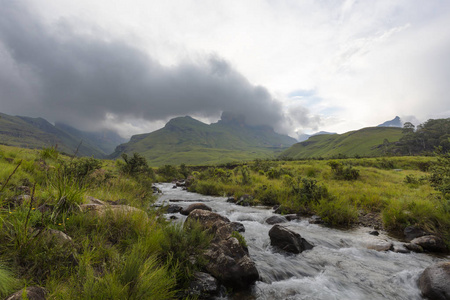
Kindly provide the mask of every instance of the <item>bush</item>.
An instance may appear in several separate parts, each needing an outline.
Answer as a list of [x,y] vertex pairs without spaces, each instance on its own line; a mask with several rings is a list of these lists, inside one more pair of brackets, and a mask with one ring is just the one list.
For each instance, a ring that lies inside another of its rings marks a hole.
[[356,207],[350,203],[341,199],[323,199],[318,202],[315,206],[315,210],[318,215],[322,218],[324,222],[333,225],[350,226],[358,221],[358,213]]
[[180,178],[180,174],[175,166],[171,165],[165,165],[163,166],[158,168],[157,173],[158,175],[162,177],[161,180],[166,182],[170,182],[179,178]]
[[273,187],[271,186],[263,185],[255,189],[255,198],[259,200],[263,205],[272,206],[278,204],[279,204],[280,194],[280,192]]
[[351,166],[345,166],[345,167],[340,163],[336,161],[330,161],[328,164],[331,168],[333,174],[335,179],[342,180],[347,180],[349,181],[358,179],[360,175],[359,170],[356,169]]
[[140,174],[144,174],[150,176],[150,177],[154,177],[154,173],[152,169],[148,166],[146,159],[138,153],[134,153],[132,157],[127,157],[129,156],[125,153],[124,152],[121,156],[125,163],[125,164],[120,166],[120,171],[125,174],[135,176]]

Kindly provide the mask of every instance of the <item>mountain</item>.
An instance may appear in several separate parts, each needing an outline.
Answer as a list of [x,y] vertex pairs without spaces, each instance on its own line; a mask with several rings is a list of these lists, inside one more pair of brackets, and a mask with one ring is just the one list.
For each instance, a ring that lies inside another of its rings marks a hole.
[[[6,114],[0,113],[0,143],[2,144],[27,148],[39,148],[57,146],[59,151],[69,154],[74,154],[78,147],[77,156],[93,156],[98,158],[102,158],[113,151],[104,151],[110,148],[114,147],[108,144],[104,145],[101,139],[97,136],[101,133],[88,133],[77,130],[67,125],[59,124],[56,126],[50,123],[46,120],[42,118],[34,118],[22,116],[11,116]],[[120,139],[116,145],[123,141],[112,133],[108,133],[109,139],[111,141]]]
[[337,134],[335,133],[323,131],[321,131],[316,133],[315,133],[311,135],[306,134],[302,134],[298,136],[298,142],[302,142],[307,140],[312,136],[320,135],[333,134]]
[[401,120],[399,116],[396,116],[393,120],[387,121],[377,126],[378,127],[403,127],[402,121]]
[[200,164],[210,164],[272,157],[276,154],[294,144],[296,140],[288,136],[276,133],[270,126],[250,126],[245,123],[245,117],[224,113],[218,122],[209,125],[201,122],[189,116],[175,118],[171,120],[162,128],[151,133],[132,136],[129,142],[118,146],[111,157],[116,159],[123,153],[131,154],[135,152],[140,153],[149,161],[150,165],[157,166],[168,164],[179,164],[183,163],[191,165]]
[[387,150],[387,143],[397,142],[402,136],[402,129],[395,127],[371,127],[353,131],[342,134],[324,135],[318,135],[310,137],[307,141],[301,142],[294,145],[282,153],[280,157],[292,159],[300,159],[318,157],[328,158],[340,155],[344,155],[349,157],[358,156],[377,156],[385,154]]

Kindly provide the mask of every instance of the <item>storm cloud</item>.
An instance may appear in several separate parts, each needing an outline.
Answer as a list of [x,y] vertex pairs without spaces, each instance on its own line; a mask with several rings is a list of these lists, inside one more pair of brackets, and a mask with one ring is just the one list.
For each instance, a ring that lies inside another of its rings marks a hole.
[[224,111],[244,114],[248,123],[254,125],[269,125],[276,128],[284,128],[286,117],[280,102],[274,99],[265,87],[253,85],[228,62],[214,54],[168,66],[163,65],[142,50],[123,41],[104,37],[100,31],[89,34],[78,33],[69,23],[62,20],[50,26],[45,24],[19,1],[3,1],[0,6],[0,92],[1,104],[0,111],[8,113],[18,113],[44,117],[52,121],[60,121],[84,130],[94,130],[99,128],[107,118],[112,116],[116,122],[131,120],[163,121],[172,117],[185,115],[209,117],[218,116]]

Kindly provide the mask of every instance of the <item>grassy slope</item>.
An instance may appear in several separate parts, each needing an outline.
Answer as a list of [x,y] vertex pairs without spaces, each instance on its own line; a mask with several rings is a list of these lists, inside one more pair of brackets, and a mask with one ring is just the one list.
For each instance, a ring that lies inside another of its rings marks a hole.
[[208,125],[189,117],[174,118],[163,128],[152,133],[133,136],[129,143],[118,146],[112,157],[119,157],[122,152],[131,153],[137,152],[146,157],[150,164],[156,166],[167,164],[210,164],[254,159],[259,158],[269,158],[275,156],[276,151],[280,151],[284,145],[292,144],[295,140],[275,133],[267,128],[250,128],[246,126],[234,126],[222,123]]
[[[54,126],[42,118],[37,118],[10,116],[0,113],[0,143],[13,146],[28,148],[40,148],[58,145],[58,149],[63,152],[70,154],[74,153],[83,138],[73,135],[61,129]],[[101,158],[105,156],[105,153],[99,148],[88,141],[83,141],[78,151],[78,155],[83,156],[93,156]]]
[[307,141],[295,144],[290,148],[282,153],[283,157],[296,159],[318,157],[330,157],[342,154],[351,157],[356,155],[365,156],[378,156],[383,155],[384,150],[382,146],[384,140],[386,139],[390,142],[398,141],[402,135],[402,129],[389,127],[370,127],[359,130],[348,132],[343,134],[325,135],[321,135],[310,137]]

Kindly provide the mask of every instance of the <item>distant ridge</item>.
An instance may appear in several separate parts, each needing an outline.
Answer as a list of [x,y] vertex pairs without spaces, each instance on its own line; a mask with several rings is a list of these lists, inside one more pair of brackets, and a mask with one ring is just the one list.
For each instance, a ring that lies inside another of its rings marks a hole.
[[300,142],[294,145],[282,153],[279,157],[290,159],[300,159],[321,157],[326,158],[341,156],[353,157],[356,156],[377,156],[384,155],[387,150],[386,148],[388,143],[397,142],[402,136],[402,129],[395,127],[371,127],[353,131],[342,134],[324,135],[311,136],[307,141]]
[[331,134],[337,134],[333,132],[320,131],[320,132],[315,133],[311,135],[306,134],[302,134],[298,136],[298,142],[306,141],[308,139],[312,136],[322,135]]
[[[39,148],[57,146],[59,151],[69,154],[74,154],[78,149],[77,156],[93,156],[97,158],[103,158],[112,152],[112,148],[125,140],[113,132],[97,133],[92,133],[80,131],[67,125],[61,124],[54,125],[42,118],[35,118],[23,116],[11,116],[6,114],[0,113],[0,143],[8,145],[26,148]],[[100,137],[106,135],[111,142],[109,145],[106,141]],[[111,143],[117,143],[112,146]]]
[[294,138],[276,133],[270,126],[251,126],[246,124],[244,116],[228,113],[224,113],[218,122],[208,125],[188,116],[171,119],[164,127],[151,133],[132,136],[129,142],[118,146],[110,158],[117,158],[123,153],[139,153],[147,159],[151,165],[158,166],[166,164],[179,164],[183,163],[192,165],[221,163],[254,159],[259,158],[272,158],[296,142]]

